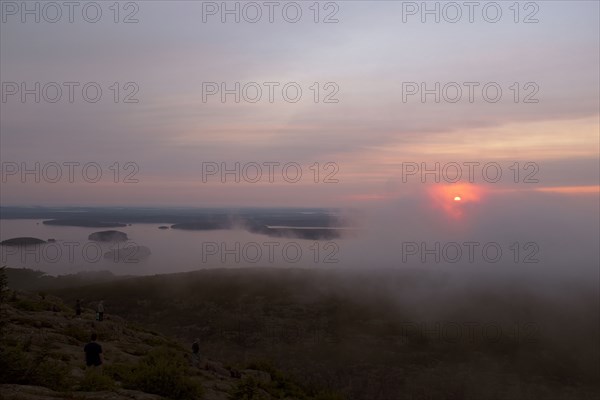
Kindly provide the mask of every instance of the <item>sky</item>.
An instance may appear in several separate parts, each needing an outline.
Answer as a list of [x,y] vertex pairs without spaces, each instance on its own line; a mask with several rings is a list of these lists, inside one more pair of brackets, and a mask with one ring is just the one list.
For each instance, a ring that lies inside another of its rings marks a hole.
[[[58,2],[61,13],[42,2],[2,2],[2,22],[0,26],[0,68],[2,92],[0,131],[2,171],[1,205],[230,206],[281,206],[387,208],[405,202],[424,205],[448,218],[464,218],[474,206],[529,204],[538,210],[541,204],[557,204],[547,213],[574,212],[583,203],[597,221],[599,186],[599,47],[599,3],[595,1],[564,1],[512,2],[478,2],[470,17],[464,2],[341,1],[337,2],[275,2],[271,23],[265,2],[138,1],[120,2],[77,3],[70,23],[68,10]],[[438,8],[439,15],[423,13],[423,7]],[[223,7],[240,10],[238,15],[223,13]],[[23,7],[39,11],[39,15],[23,13]],[[98,86],[103,95],[93,103]],[[62,96],[52,103],[60,87]]]

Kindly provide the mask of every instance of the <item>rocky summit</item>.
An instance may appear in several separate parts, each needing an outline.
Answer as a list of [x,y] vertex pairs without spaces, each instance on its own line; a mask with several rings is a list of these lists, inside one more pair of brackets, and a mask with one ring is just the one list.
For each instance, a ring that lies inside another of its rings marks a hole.
[[[222,400],[239,399],[338,399],[327,394],[309,395],[274,369],[256,364],[236,367],[203,357],[193,360],[191,346],[154,332],[113,314],[105,315],[104,321],[97,321],[95,310],[83,308],[80,317],[58,297],[27,292],[5,290],[2,317],[0,371],[0,398],[8,400],[91,399],[131,400],[188,399]],[[100,367],[86,367],[83,347],[90,339],[92,332],[97,334],[97,341],[102,347],[104,364]]]

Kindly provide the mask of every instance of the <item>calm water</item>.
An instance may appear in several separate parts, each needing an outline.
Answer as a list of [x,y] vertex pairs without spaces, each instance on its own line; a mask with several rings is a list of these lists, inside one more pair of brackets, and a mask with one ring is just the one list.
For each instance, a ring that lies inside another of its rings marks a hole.
[[[44,225],[41,220],[21,220],[0,220],[0,241],[16,237],[33,237],[45,240],[53,239],[57,242],[23,248],[0,246],[2,264],[11,267],[26,267],[41,270],[50,274],[62,274],[96,270],[108,270],[116,274],[134,274],[139,275],[188,271],[203,268],[255,266],[328,266],[339,263],[341,241],[319,241],[277,238],[238,230],[191,231],[157,228],[163,224],[135,224],[121,228],[112,228],[128,235],[129,241],[118,243],[100,243],[89,241],[88,234],[109,229],[103,228],[69,227]],[[145,246],[152,253],[146,257],[139,257],[144,253],[135,246]],[[115,250],[110,259],[104,259],[103,254]]]

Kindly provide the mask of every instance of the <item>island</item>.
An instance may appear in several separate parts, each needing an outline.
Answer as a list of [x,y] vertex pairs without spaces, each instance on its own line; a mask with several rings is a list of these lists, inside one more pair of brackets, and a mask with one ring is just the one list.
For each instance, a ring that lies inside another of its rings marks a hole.
[[37,245],[44,244],[47,242],[43,240],[38,238],[30,237],[16,237],[18,238],[13,238],[5,240],[1,242],[0,241],[0,245],[7,246],[33,246]]
[[114,230],[109,230],[105,231],[95,232],[88,236],[88,240],[100,242],[118,242],[127,241],[128,237],[126,233]]
[[230,229],[234,226],[227,220],[213,220],[205,219],[207,220],[178,223],[171,226],[172,229],[191,230],[225,230]]
[[62,226],[85,227],[102,228],[109,228],[124,227],[128,225],[118,222],[111,222],[94,220],[66,219],[55,219],[43,221],[43,225]]

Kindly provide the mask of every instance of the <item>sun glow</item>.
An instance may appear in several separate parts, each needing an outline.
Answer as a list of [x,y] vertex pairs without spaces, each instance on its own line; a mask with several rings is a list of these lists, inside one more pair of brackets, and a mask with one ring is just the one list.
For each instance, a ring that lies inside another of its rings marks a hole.
[[471,184],[453,184],[449,185],[445,185],[432,187],[429,192],[432,207],[440,208],[449,216],[453,218],[462,218],[469,206],[474,203],[479,203],[482,199],[484,191],[481,187]]

